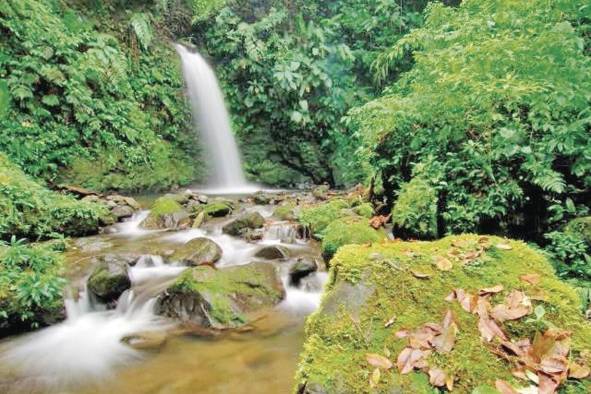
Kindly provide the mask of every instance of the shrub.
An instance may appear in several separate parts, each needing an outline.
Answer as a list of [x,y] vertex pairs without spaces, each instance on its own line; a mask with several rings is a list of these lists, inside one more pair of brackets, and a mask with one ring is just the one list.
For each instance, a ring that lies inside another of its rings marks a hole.
[[419,177],[415,177],[409,182],[402,185],[399,195],[392,210],[392,221],[394,225],[394,233],[404,238],[431,239],[437,238],[438,234],[437,227],[437,208],[438,198],[436,190],[427,182]]

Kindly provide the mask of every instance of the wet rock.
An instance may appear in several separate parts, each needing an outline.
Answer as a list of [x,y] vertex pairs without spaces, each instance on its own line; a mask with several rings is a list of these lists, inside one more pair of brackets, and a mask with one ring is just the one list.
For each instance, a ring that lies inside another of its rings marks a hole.
[[251,229],[256,229],[264,227],[265,219],[261,214],[257,212],[250,212],[243,215],[238,218],[227,224],[223,228],[223,232],[227,234],[235,236],[239,236],[243,234],[246,230]]
[[213,241],[207,238],[202,237],[193,239],[188,242],[175,251],[175,252],[169,259],[173,261],[181,262],[187,265],[196,266],[207,263],[216,263],[222,256],[222,248]]
[[302,279],[315,272],[318,270],[318,265],[313,259],[309,258],[299,258],[290,268],[289,272],[290,284],[294,286],[299,286]]
[[193,220],[192,228],[199,228],[204,223],[205,219],[205,214],[204,212],[200,212],[196,217],[194,221]]
[[134,214],[135,210],[131,207],[127,205],[121,205],[114,207],[111,211],[111,213],[117,221],[121,221],[122,219],[131,217]]
[[215,202],[215,201],[205,205],[201,205],[192,208],[197,212],[202,213],[210,217],[224,217],[232,213],[232,206],[224,202]]
[[252,198],[254,203],[258,205],[267,205],[271,202],[271,197],[265,193],[263,192],[258,192],[254,194]]
[[160,331],[150,331],[146,332],[141,332],[125,336],[120,341],[135,349],[140,350],[158,350],[162,348],[165,344],[167,340],[167,336],[166,332]]
[[202,204],[207,204],[209,199],[208,196],[204,195],[198,195],[197,197],[197,201]]
[[141,223],[141,227],[148,229],[181,229],[188,228],[191,222],[190,216],[178,202],[171,198],[165,197],[161,197],[155,201],[148,217]]
[[103,302],[109,302],[116,301],[123,292],[131,287],[131,281],[128,272],[128,264],[133,260],[133,265],[138,260],[128,255],[123,256],[109,255],[98,257],[98,266],[94,269],[87,282],[88,290]]
[[260,258],[271,260],[278,259],[283,259],[289,257],[289,251],[286,247],[279,245],[273,245],[269,246],[265,246],[256,252],[255,257]]
[[312,194],[316,199],[321,200],[325,200],[328,198],[329,186],[327,185],[321,185],[316,187],[312,190]]
[[264,230],[261,228],[257,229],[249,229],[244,232],[242,236],[246,240],[250,242],[256,242],[262,240],[264,236]]
[[256,262],[244,265],[226,268],[218,270],[208,266],[201,266],[185,271],[169,289],[159,297],[155,309],[157,314],[179,320],[180,322],[219,329],[240,327],[247,323],[248,319],[247,314],[275,305],[284,298],[285,292],[280,278],[274,266],[267,263]]

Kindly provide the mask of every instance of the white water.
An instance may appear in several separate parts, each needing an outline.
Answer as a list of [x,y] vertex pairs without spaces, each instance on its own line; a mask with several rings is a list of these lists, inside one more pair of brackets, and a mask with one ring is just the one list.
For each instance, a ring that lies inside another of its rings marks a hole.
[[225,104],[223,95],[214,72],[212,68],[200,54],[191,52],[182,45],[177,44],[176,49],[181,58],[184,78],[186,82],[188,96],[190,100],[195,126],[199,131],[203,144],[203,148],[209,159],[211,172],[206,187],[210,192],[214,191],[219,194],[228,193],[246,193],[258,190],[256,186],[247,183],[242,170],[239,151],[231,129],[229,117]]

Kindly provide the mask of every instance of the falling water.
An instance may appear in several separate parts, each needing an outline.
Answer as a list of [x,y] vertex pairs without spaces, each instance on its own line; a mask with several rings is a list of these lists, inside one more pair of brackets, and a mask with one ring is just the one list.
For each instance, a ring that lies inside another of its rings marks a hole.
[[203,57],[198,53],[191,52],[182,45],[177,44],[176,48],[182,60],[182,67],[195,124],[200,133],[202,141],[210,162],[210,175],[206,188],[224,191],[235,191],[252,190],[253,186],[246,182],[242,169],[238,148],[231,129],[229,117],[224,101],[223,95],[213,70]]

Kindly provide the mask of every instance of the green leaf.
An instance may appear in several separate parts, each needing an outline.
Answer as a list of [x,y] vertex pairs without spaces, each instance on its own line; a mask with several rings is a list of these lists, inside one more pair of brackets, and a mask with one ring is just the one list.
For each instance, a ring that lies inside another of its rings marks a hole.
[[8,88],[7,82],[4,80],[0,80],[0,118],[3,118],[8,112],[8,111],[10,104],[10,94]]
[[50,106],[58,106],[59,104],[59,98],[55,95],[47,95],[42,98],[42,102],[47,105]]

